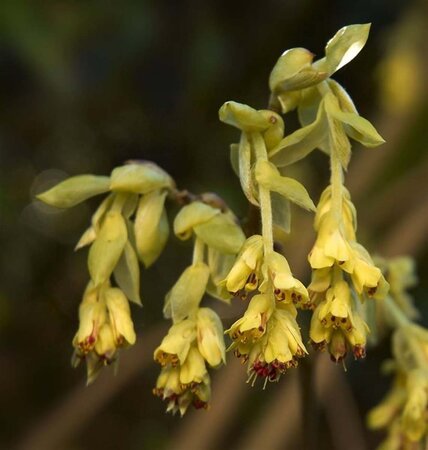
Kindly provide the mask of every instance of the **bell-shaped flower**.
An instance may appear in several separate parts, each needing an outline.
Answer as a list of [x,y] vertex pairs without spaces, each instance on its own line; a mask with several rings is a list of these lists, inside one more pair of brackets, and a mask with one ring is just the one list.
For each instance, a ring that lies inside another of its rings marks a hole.
[[[350,274],[355,288],[358,294],[362,294],[365,290],[370,298],[376,294],[384,296],[388,293],[388,284],[384,278],[380,269],[374,265],[373,261],[366,249],[361,245],[356,242],[352,242],[351,245],[353,252],[353,256],[352,260],[345,261],[342,265],[342,269]],[[380,286],[382,289],[378,289]]]
[[258,288],[260,282],[261,272],[261,266],[263,259],[263,240],[261,235],[253,235],[245,241],[241,249],[233,266],[224,281],[227,290],[232,293],[238,293],[242,290],[248,291],[252,291]]
[[163,339],[160,345],[154,350],[154,359],[163,366],[170,364],[173,366],[177,366],[179,364],[184,364],[189,352],[192,343],[196,337],[196,325],[194,320],[190,319],[186,319],[171,326],[167,334]]
[[97,341],[100,330],[107,319],[107,313],[104,301],[100,298],[99,289],[94,289],[92,283],[90,283],[87,288],[79,308],[79,328],[73,340],[73,346],[77,349],[84,355],[91,351],[94,347]]
[[269,321],[267,326],[267,330],[263,337],[252,346],[248,347],[248,354],[241,354],[248,358],[248,371],[253,382],[258,377],[264,378],[268,381],[278,381],[279,377],[288,369],[297,366],[299,358],[303,357],[307,352],[302,340],[299,327],[296,321],[296,311],[294,305],[283,305],[276,308]]
[[208,308],[199,308],[197,315],[197,341],[199,352],[211,367],[216,367],[225,362],[225,349],[223,327],[221,321],[216,312]]
[[[273,294],[258,294],[252,298],[244,315],[233,324],[230,329],[224,331],[231,337],[235,344],[240,343],[244,344],[256,341],[266,332],[267,323],[275,309],[275,304]],[[231,348],[235,348],[233,343]]]
[[116,344],[119,347],[126,345],[133,345],[136,340],[136,335],[131,317],[129,303],[124,293],[119,288],[107,288],[104,295],[109,317],[109,319]]
[[342,264],[347,261],[350,261],[349,265],[351,268],[353,253],[350,244],[346,237],[340,222],[334,213],[330,212],[325,214],[324,214],[320,221],[317,239],[309,255],[309,261],[313,269],[319,269],[333,266],[334,263]]
[[180,373],[181,369],[178,367],[167,366],[162,368],[155,387],[152,392],[163,399],[167,404],[167,412],[171,412],[174,414],[178,411],[182,417],[191,404],[198,409],[203,408],[207,410],[211,396],[210,378],[208,374],[204,375],[201,382],[190,385],[183,385],[180,380]]
[[[351,200],[349,192],[343,185],[342,188],[342,208],[341,215],[342,226],[347,240],[356,240],[356,236],[355,234],[357,227],[357,222],[356,209]],[[324,215],[331,211],[331,184],[322,192],[317,208],[314,223],[314,227],[317,232],[320,228],[321,221]]]
[[288,262],[284,256],[276,252],[271,252],[265,256],[264,275],[264,280],[260,288],[260,292],[266,292],[270,285],[268,280],[271,280],[273,287],[276,300],[280,302],[293,303],[297,306],[304,308],[310,307],[310,305],[308,293],[304,285],[292,275]]
[[[329,344],[329,349],[333,359],[337,362],[344,358],[349,348],[352,349],[355,358],[363,358],[365,355],[365,347],[367,335],[369,330],[367,325],[355,308],[353,304],[354,300],[351,295],[350,289],[348,284],[342,280],[334,283],[332,287],[327,290],[325,299],[321,301],[314,311],[311,321],[310,332],[310,337],[315,348],[322,349]],[[346,341],[346,349],[344,347]]]

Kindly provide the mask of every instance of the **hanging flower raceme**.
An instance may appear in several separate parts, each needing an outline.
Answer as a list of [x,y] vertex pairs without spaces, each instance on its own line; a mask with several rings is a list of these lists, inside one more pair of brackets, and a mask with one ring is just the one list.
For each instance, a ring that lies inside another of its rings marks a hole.
[[[248,363],[249,380],[255,381],[258,376],[268,381],[276,381],[288,368],[297,366],[297,360],[306,353],[300,334],[300,330],[296,320],[297,313],[296,306],[304,308],[310,305],[308,294],[303,284],[293,276],[286,258],[273,249],[273,226],[278,225],[287,231],[288,227],[275,221],[274,217],[284,217],[284,213],[278,214],[278,209],[288,210],[289,200],[308,210],[315,210],[313,203],[304,187],[294,179],[282,176],[278,170],[267,158],[267,151],[279,142],[283,133],[283,123],[277,114],[271,111],[257,110],[235,102],[226,102],[219,111],[220,120],[241,130],[241,138],[239,146],[232,146],[232,159],[236,165],[236,171],[240,178],[242,188],[249,201],[261,208],[262,235],[253,235],[246,240],[232,268],[223,281],[225,288],[235,296],[250,300],[247,310],[242,318],[238,319],[227,332],[233,341],[230,347],[236,355]],[[283,200],[273,203],[272,199],[274,194]]]
[[[207,369],[207,364],[211,367],[217,367],[225,362],[225,350],[222,324],[218,316],[212,309],[199,306],[206,291],[215,298],[229,302],[230,296],[218,282],[230,268],[236,255],[243,243],[245,238],[234,216],[227,208],[221,209],[197,200],[182,208],[174,220],[174,232],[182,240],[195,236],[193,260],[191,265],[186,268],[178,280],[166,296],[164,311],[165,317],[172,319],[173,324],[160,345],[155,351],[154,358],[162,367],[160,374],[153,392],[167,402],[167,411],[185,413],[189,405],[199,408],[208,408],[211,396],[210,379]],[[205,199],[211,199],[211,196],[200,196]]]
[[108,282],[96,288],[91,281],[86,290],[81,304],[79,308],[79,328],[73,340],[73,345],[75,349],[71,363],[76,367],[83,358],[87,363],[87,376],[88,384],[94,381],[103,366],[111,364],[117,359],[117,355],[120,348],[135,344],[136,337],[130,313],[129,303],[124,293],[118,288],[111,287]]
[[398,449],[407,448],[424,449],[422,441],[428,437],[428,334],[427,330],[415,325],[409,325],[396,330],[393,337],[393,354],[395,359],[393,363],[389,365],[395,373],[395,379],[391,389],[377,407],[371,410],[368,416],[368,424],[372,429],[387,428],[389,433],[380,448],[394,448]]
[[[37,198],[50,205],[61,208],[71,207],[93,196],[109,192],[92,217],[90,227],[84,232],[77,245],[76,250],[89,245],[88,267],[91,280],[85,293],[79,309],[80,327],[73,341],[74,350],[73,365],[77,365],[82,359],[87,360],[88,382],[93,381],[101,367],[116,360],[118,348],[135,344],[135,338],[128,300],[141,306],[139,258],[147,268],[158,258],[165,245],[169,232],[169,227],[164,206],[165,198],[174,185],[170,176],[156,165],[148,163],[131,163],[114,169],[109,177],[86,175],[72,177],[60,183]],[[111,287],[112,276],[118,287]]]
[[[384,298],[389,287],[379,268],[375,266],[370,255],[356,239],[356,211],[349,194],[343,184],[343,171],[347,169],[351,155],[350,137],[368,147],[376,147],[384,142],[382,138],[368,121],[359,115],[351,99],[342,86],[329,77],[355,57],[365,45],[370,25],[344,26],[326,45],[324,58],[313,63],[313,53],[301,48],[289,50],[280,57],[270,76],[271,104],[286,112],[296,108],[302,128],[285,137],[268,152],[269,160],[278,167],[284,167],[302,159],[318,147],[330,156],[331,178],[330,186],[324,191],[317,207],[315,222],[317,238],[309,256],[309,261],[313,271],[312,283],[309,287],[312,304],[315,309],[311,327],[311,339],[317,348],[329,347],[333,360],[338,361],[351,349],[357,358],[364,356],[367,330],[360,303],[367,298]],[[340,304],[340,314],[336,308]]]
[[374,429],[387,428],[387,436],[378,449],[412,449],[421,450],[425,447],[423,443],[428,437],[428,330],[411,322],[419,314],[413,304],[413,300],[406,290],[415,284],[414,263],[410,258],[400,257],[389,260],[378,257],[377,260],[380,264],[391,287],[390,291],[383,302],[377,304],[377,326],[382,328],[393,329],[392,346],[393,360],[384,362],[384,373],[394,373],[394,380],[390,390],[379,404],[368,413],[368,426]]
[[332,201],[332,189],[330,185],[323,193],[317,208],[315,223],[317,239],[309,255],[309,261],[313,270],[312,281],[308,288],[312,302],[315,307],[311,323],[310,337],[315,347],[321,349],[328,347],[332,359],[337,362],[342,360],[350,349],[356,358],[365,357],[365,346],[369,329],[365,321],[361,303],[370,298],[383,299],[388,291],[388,284],[381,272],[363,246],[356,241],[356,213],[348,192],[343,185],[340,208],[334,208]]

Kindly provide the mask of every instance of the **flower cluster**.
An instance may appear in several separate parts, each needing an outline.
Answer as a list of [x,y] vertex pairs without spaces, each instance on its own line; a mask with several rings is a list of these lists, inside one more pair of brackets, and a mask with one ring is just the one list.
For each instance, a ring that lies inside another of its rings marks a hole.
[[297,48],[286,51],[278,60],[270,76],[271,106],[286,113],[296,108],[302,128],[286,136],[268,152],[269,160],[278,167],[285,167],[305,157],[317,148],[329,155],[331,172],[330,186],[322,193],[316,212],[315,223],[317,238],[308,260],[314,272],[309,289],[311,302],[314,309],[309,336],[317,349],[328,346],[333,361],[342,360],[351,348],[356,358],[364,357],[368,328],[363,317],[361,303],[368,297],[383,298],[388,288],[379,268],[375,266],[369,254],[356,238],[356,212],[349,193],[343,185],[343,174],[347,167],[351,156],[350,138],[368,147],[376,147],[384,142],[382,138],[368,121],[359,115],[351,99],[342,86],[329,77],[354,58],[365,45],[370,25],[356,25],[342,28],[325,46],[325,57],[313,62],[314,55],[306,49]]
[[98,287],[94,287],[93,282],[90,282],[85,292],[79,308],[79,328],[73,340],[73,345],[75,349],[72,360],[73,366],[77,366],[83,358],[87,362],[87,376],[88,384],[94,380],[103,366],[110,364],[116,360],[118,349],[135,344],[136,337],[130,313],[129,301],[121,290],[110,286],[108,282]]
[[411,297],[405,290],[415,284],[414,265],[411,259],[404,257],[400,257],[389,260],[377,258],[391,287],[389,292],[384,302],[378,305],[377,325],[383,328],[393,328],[392,347],[393,360],[384,361],[384,373],[394,373],[394,380],[391,388],[379,405],[372,409],[368,416],[368,426],[374,429],[386,428],[388,433],[386,438],[379,448],[383,450],[399,450],[404,449],[421,450],[425,447],[422,443],[428,436],[428,330],[412,322],[418,315]]
[[[89,245],[88,267],[91,280],[85,292],[79,311],[79,329],[73,341],[75,350],[72,362],[75,367],[82,359],[87,362],[88,383],[94,380],[102,367],[115,361],[118,349],[124,346],[133,345],[136,339],[130,312],[129,300],[141,306],[139,258],[147,268],[158,258],[164,247],[170,231],[164,205],[167,194],[175,186],[169,175],[153,163],[145,163],[130,163],[114,169],[109,177],[89,175],[71,177],[38,196],[40,200],[50,205],[61,208],[71,207],[93,196],[109,192],[92,217],[91,225],[83,234],[75,248],[78,249]],[[112,276],[117,286],[111,287]]]
[[268,159],[267,152],[281,141],[283,133],[283,122],[279,115],[271,111],[259,110],[234,102],[226,102],[220,110],[219,114],[222,121],[241,130],[240,144],[232,146],[232,157],[236,162],[236,171],[240,178],[242,188],[249,201],[260,208],[262,235],[253,235],[246,240],[232,268],[221,284],[233,295],[250,301],[243,317],[237,320],[226,332],[233,341],[230,349],[248,365],[249,380],[255,381],[259,376],[266,381],[278,381],[280,377],[288,368],[297,366],[298,359],[307,353],[296,320],[297,312],[296,307],[309,307],[308,292],[303,284],[293,276],[286,258],[274,250],[273,241],[273,233],[274,219],[272,195],[279,195],[283,203],[274,203],[283,207],[286,202],[291,201],[308,210],[316,209],[305,188],[296,180],[283,176]]
[[185,413],[189,405],[193,405],[196,409],[208,407],[211,396],[210,379],[207,369],[206,364],[212,367],[217,367],[225,362],[225,349],[223,337],[223,327],[217,314],[211,308],[198,308],[196,312],[186,319],[171,326],[170,330],[154,353],[154,358],[162,367],[161,371],[154,389],[154,394],[160,397],[167,402],[167,411]]
[[348,191],[342,186],[340,208],[334,208],[332,201],[332,187],[330,186],[322,193],[315,219],[315,228],[317,232],[317,238],[308,258],[313,271],[312,281],[308,288],[315,309],[311,320],[310,337],[316,348],[328,347],[332,359],[337,362],[343,360],[350,348],[356,358],[364,357],[368,330],[361,303],[370,298],[383,299],[388,291],[388,285],[380,269],[374,265],[373,261],[366,249],[356,241],[356,212]]
[[210,377],[207,368],[207,364],[211,367],[217,367],[225,362],[225,348],[222,322],[212,309],[199,306],[206,291],[213,297],[223,301],[230,301],[230,296],[219,283],[230,268],[235,256],[245,239],[244,235],[234,216],[224,204],[219,204],[216,198],[209,195],[202,195],[200,200],[193,201],[181,209],[174,220],[174,232],[182,240],[195,236],[193,259],[192,264],[186,268],[165,298],[164,314],[166,318],[172,319],[173,323],[168,333],[154,353],[154,358],[162,367],[160,374],[153,392],[167,402],[167,411],[185,413],[190,404],[197,408],[208,408],[211,396]]

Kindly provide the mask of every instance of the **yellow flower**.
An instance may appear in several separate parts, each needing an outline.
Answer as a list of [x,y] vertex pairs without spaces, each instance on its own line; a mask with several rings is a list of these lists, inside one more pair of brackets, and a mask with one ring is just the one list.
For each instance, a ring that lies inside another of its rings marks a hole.
[[[357,218],[355,206],[352,203],[349,191],[342,185],[342,214],[341,218],[345,236],[349,240],[356,240],[355,232],[357,227]],[[319,230],[322,217],[331,211],[331,195],[332,190],[330,184],[323,192],[318,203],[314,223],[315,230]]]
[[180,367],[167,366],[162,368],[161,372],[157,380],[153,393],[167,402],[167,412],[171,412],[174,414],[179,411],[182,417],[191,404],[198,409],[203,408],[207,410],[211,396],[210,379],[207,373],[200,382],[189,385],[183,385],[180,380]]
[[310,306],[308,293],[304,285],[292,275],[288,262],[284,256],[276,252],[271,252],[265,257],[266,263],[264,266],[264,272],[268,271],[264,275],[264,280],[260,288],[260,292],[265,292],[271,288],[269,281],[270,279],[273,285],[274,293],[276,300],[280,302],[292,303],[299,307],[306,308]]
[[[319,303],[314,312],[312,317],[310,329],[310,338],[316,348],[322,348],[329,344],[329,348],[332,359],[336,362],[344,358],[347,352],[347,348],[351,347],[355,358],[361,358],[365,356],[365,347],[368,328],[366,324],[359,314],[355,309],[348,284],[344,281],[340,280],[327,290],[325,299]],[[343,348],[346,341],[346,349]]]
[[[351,261],[347,261],[341,265],[343,270],[351,274],[353,284],[358,294],[362,294],[365,290],[370,297],[377,295],[385,295],[388,289],[388,284],[385,280],[380,269],[374,265],[373,261],[366,249],[361,245],[354,241],[351,245],[353,252],[353,257]],[[378,289],[378,287],[382,287],[382,289]]]
[[336,263],[341,264],[352,259],[352,249],[346,236],[340,221],[333,212],[325,213],[320,220],[317,239],[314,246],[309,255],[309,260],[310,264],[313,269],[319,269],[332,266]]
[[281,375],[288,369],[292,367],[296,367],[298,363],[298,358],[302,357],[307,352],[302,341],[299,328],[295,319],[297,314],[296,309],[293,305],[281,304],[275,310],[269,320],[266,327],[266,331],[259,339],[252,342],[246,341],[237,341],[233,346],[238,357],[242,358],[244,362],[248,362],[249,381],[253,380],[253,384],[258,377],[263,378],[267,381],[278,381]]
[[428,386],[428,378],[427,373],[422,370],[413,370],[408,374],[406,382],[407,386],[407,399],[403,410],[402,419],[402,425],[404,432],[409,440],[415,442],[420,441],[427,431],[427,422],[426,418],[427,414],[428,398],[427,392]]
[[162,343],[158,346],[154,352],[154,359],[163,366],[170,364],[173,366],[177,366],[179,364],[183,364],[187,357],[190,349],[190,347],[196,336],[196,325],[194,320],[188,319],[171,326],[167,335],[163,338]]
[[93,349],[97,341],[100,329],[107,319],[107,316],[104,301],[100,297],[99,289],[94,288],[91,282],[85,291],[82,302],[79,308],[79,328],[73,340],[74,347],[79,350],[82,354],[86,354]]
[[[239,253],[235,263],[224,281],[227,290],[232,293],[244,296],[245,291],[252,291],[258,288],[260,280],[260,272],[263,259],[263,240],[261,235],[253,235],[245,241]],[[240,293],[244,289],[246,290]]]
[[275,309],[274,299],[272,295],[266,294],[258,294],[252,298],[243,317],[239,319],[228,330],[224,331],[236,342],[244,344],[253,342],[260,338],[266,331],[266,327],[267,323]]

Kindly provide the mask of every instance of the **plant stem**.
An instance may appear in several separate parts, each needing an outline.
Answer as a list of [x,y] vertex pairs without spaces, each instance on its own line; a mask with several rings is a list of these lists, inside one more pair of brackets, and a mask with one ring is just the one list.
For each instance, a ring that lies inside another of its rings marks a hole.
[[204,261],[204,257],[205,245],[203,241],[200,238],[196,237],[195,240],[194,244],[193,253],[192,264],[195,264]]
[[330,165],[331,175],[330,179],[332,195],[332,208],[340,218],[342,215],[342,197],[343,175],[343,171],[341,163],[338,157],[334,146],[330,146]]
[[[272,251],[273,251],[273,235],[272,212],[270,192],[271,191],[260,185],[258,187],[261,219],[262,225],[262,233],[264,245],[264,251],[265,255]],[[268,159],[265,143],[260,133],[252,133],[251,138],[253,142],[257,161],[267,161]]]
[[116,193],[114,197],[113,203],[110,209],[112,210],[110,211],[116,211],[121,212],[127,199],[129,195],[125,193]]

